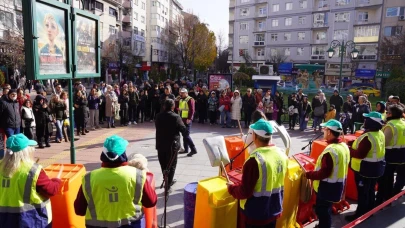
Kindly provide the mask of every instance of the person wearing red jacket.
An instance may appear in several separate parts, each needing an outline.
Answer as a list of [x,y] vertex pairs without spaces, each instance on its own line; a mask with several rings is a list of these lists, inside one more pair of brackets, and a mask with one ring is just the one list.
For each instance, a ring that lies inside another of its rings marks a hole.
[[[222,128],[228,127],[226,128],[231,128],[231,112],[230,114],[231,106],[231,99],[227,94],[226,90],[225,90],[223,91],[222,92],[219,101],[219,108],[221,120],[221,124]],[[226,117],[226,121],[225,123],[225,119]]]

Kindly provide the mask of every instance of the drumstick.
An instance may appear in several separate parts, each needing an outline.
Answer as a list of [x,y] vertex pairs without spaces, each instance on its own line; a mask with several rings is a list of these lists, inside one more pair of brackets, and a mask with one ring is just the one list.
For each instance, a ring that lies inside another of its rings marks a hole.
[[240,131],[241,135],[242,138],[244,134],[243,135],[243,131],[240,124],[240,120],[237,120]]

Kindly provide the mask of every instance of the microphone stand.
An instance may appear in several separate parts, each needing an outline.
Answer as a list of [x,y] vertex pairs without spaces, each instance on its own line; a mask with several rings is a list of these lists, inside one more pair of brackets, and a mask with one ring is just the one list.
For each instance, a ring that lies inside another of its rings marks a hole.
[[314,141],[319,138],[324,134],[322,133],[318,135],[317,135],[311,139],[307,145],[301,148],[302,152],[304,150],[309,146],[310,150],[310,153],[312,149],[312,145],[313,141]]
[[233,165],[234,159],[235,161],[237,157],[238,158],[250,145],[254,142],[249,143],[246,147],[245,147],[236,155],[232,158],[230,160],[230,164],[229,162],[230,168],[230,170],[233,170]]

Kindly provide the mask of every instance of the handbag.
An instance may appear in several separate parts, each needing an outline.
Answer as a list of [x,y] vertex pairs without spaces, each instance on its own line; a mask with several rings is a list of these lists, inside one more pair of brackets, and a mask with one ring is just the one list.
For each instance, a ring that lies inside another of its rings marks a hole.
[[218,111],[222,112],[225,108],[225,105],[221,105],[218,109]]
[[65,120],[64,118],[63,126],[67,127],[70,126],[70,122],[68,118],[66,118]]
[[63,113],[62,119],[64,119],[62,120],[68,119],[67,115],[66,111],[67,113],[66,109]]
[[323,116],[324,114],[324,110],[323,106],[317,106],[319,107],[315,107],[314,111],[314,115],[320,117],[318,116]]

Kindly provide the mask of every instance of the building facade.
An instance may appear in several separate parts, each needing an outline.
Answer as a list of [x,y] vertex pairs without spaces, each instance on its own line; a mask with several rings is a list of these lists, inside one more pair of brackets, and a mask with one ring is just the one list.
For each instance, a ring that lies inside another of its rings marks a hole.
[[[276,62],[281,59],[285,62],[290,62],[294,64],[316,64],[325,65],[325,73],[324,84],[335,84],[339,75],[340,63],[339,47],[335,49],[335,54],[329,60],[327,52],[332,41],[337,40],[341,42],[353,41],[356,45],[348,46],[343,63],[343,73],[344,81],[373,80],[376,72],[378,57],[377,53],[383,14],[383,0],[230,0],[229,13],[229,40],[230,51],[229,62],[234,64],[236,68],[245,61],[242,54],[248,52],[254,65],[264,64],[266,62]],[[358,58],[354,60],[349,56],[353,46],[360,52]],[[404,6],[405,1],[397,0]]]

